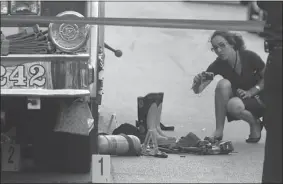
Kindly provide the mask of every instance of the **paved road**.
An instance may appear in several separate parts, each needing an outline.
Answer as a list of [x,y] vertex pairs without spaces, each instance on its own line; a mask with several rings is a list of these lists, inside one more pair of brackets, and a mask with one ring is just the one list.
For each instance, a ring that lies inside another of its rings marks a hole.
[[[112,112],[116,112],[119,123],[134,123],[137,118],[137,97],[152,92],[165,92],[162,114],[162,123],[175,126],[175,131],[167,133],[179,137],[192,131],[201,138],[212,133],[215,125],[214,110],[214,88],[220,77],[217,77],[201,95],[195,95],[190,89],[194,75],[203,70],[215,59],[214,53],[210,52],[209,37],[213,31],[207,30],[189,30],[171,29],[116,27],[108,26],[106,30],[106,40],[111,46],[121,49],[124,54],[122,58],[115,58],[112,53],[107,52],[103,102],[101,112],[107,122]],[[112,157],[113,181],[118,182],[201,182],[259,182],[261,178],[265,132],[263,131],[262,139],[259,144],[251,145],[246,144],[244,140],[249,134],[249,125],[239,120],[226,125],[224,139],[232,140],[235,148],[239,153],[227,156],[201,156],[187,155],[183,157],[176,155],[171,155],[166,159],[162,159],[143,157],[138,158]],[[164,18],[175,18],[227,20],[246,20],[246,8],[235,4],[212,4],[188,2],[106,2],[106,16],[113,17]],[[249,33],[243,32],[242,34],[246,42],[247,48],[256,52],[265,60],[267,56],[264,52],[262,39]]]

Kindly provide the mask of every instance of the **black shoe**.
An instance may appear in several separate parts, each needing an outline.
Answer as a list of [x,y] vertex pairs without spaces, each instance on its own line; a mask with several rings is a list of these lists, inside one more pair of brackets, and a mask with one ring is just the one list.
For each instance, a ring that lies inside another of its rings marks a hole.
[[161,130],[168,131],[174,131],[174,126],[166,126],[160,122],[160,126]]
[[[261,134],[260,137],[256,138],[253,138],[249,136],[249,137],[250,138],[246,139],[246,143],[258,143],[260,141],[261,137]],[[261,128],[261,132],[264,126],[262,122],[260,124]]]
[[261,136],[258,138],[254,138],[248,137],[250,138],[246,139],[246,143],[258,143],[260,141],[261,137]]

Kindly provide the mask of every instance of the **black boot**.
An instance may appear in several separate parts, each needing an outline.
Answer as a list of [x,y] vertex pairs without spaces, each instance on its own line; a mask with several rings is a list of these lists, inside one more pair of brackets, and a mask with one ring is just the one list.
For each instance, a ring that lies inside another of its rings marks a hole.
[[148,128],[147,127],[147,120],[146,122],[148,111],[149,109],[152,104],[156,102],[157,106],[163,101],[163,93],[150,93],[143,97],[139,97],[137,98],[138,106],[138,121],[136,121],[136,125],[139,130],[140,134],[141,134],[140,138],[142,144],[144,141],[144,139],[147,133]]

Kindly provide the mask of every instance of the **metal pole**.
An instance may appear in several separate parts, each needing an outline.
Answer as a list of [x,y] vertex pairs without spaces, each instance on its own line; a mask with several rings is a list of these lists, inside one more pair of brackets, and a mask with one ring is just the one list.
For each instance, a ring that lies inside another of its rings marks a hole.
[[[98,154],[98,129],[99,115],[98,111],[99,107],[96,101],[97,93],[97,86],[96,88],[97,82],[96,74],[97,68],[97,56],[98,52],[97,51],[99,35],[98,32],[98,27],[97,25],[93,25],[90,29],[90,38],[88,42],[88,49],[90,56],[89,60],[89,64],[93,67],[95,72],[93,78],[94,76],[94,82],[89,86],[90,94],[90,104],[92,115],[94,119],[94,126],[90,134],[90,143],[91,155],[94,154]],[[98,17],[98,10],[99,2],[87,1],[86,6],[86,7],[87,12],[86,13],[87,17]]]
[[217,30],[230,31],[228,30],[239,31],[262,32],[265,24],[264,21],[240,21],[218,20],[204,20],[182,19],[155,19],[133,18],[105,18],[97,17],[99,18],[91,17],[78,18],[76,17],[40,17],[33,17],[31,18],[27,16],[7,16],[1,15],[1,25],[22,24],[36,24],[43,23],[44,24],[55,23],[84,24],[99,25],[121,26],[140,27],[153,27],[164,28],[187,29],[200,29]]

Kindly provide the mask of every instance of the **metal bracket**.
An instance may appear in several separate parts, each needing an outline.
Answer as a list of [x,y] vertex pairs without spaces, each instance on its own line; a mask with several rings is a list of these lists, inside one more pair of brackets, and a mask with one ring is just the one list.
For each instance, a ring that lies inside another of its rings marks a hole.
[[2,132],[4,129],[6,122],[6,115],[4,111],[1,111],[1,117],[0,121],[1,125],[1,144],[2,142]]
[[41,102],[40,98],[36,97],[28,97],[27,100],[27,108],[30,109],[40,109],[41,107]]
[[89,65],[88,68],[89,72],[88,70],[88,78],[89,84],[90,84],[94,83],[95,79],[95,71],[93,67],[94,66]]

